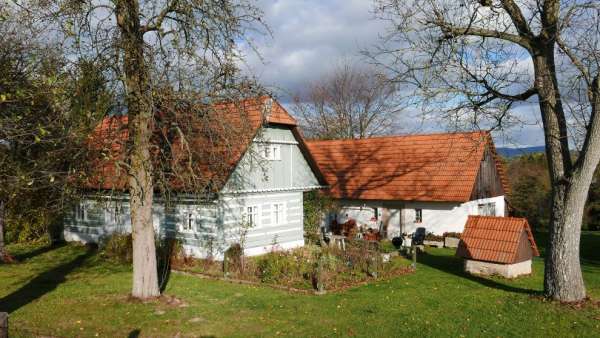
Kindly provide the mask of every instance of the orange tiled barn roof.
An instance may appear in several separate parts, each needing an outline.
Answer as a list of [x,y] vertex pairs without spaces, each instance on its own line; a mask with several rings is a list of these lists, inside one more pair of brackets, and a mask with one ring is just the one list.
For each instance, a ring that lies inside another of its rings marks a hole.
[[[186,117],[179,113],[174,119],[186,119],[179,126],[191,126],[191,138],[187,140],[189,148],[185,149],[180,139],[173,137],[171,149],[174,163],[191,153],[194,158],[194,176],[203,179],[205,185],[209,181],[213,191],[220,189],[226,181],[257,133],[260,126],[268,124],[288,125],[299,140],[301,148],[305,146],[296,126],[296,121],[276,100],[268,101],[268,96],[238,101],[234,103],[226,102],[213,104],[201,118],[202,122],[194,123],[194,113]],[[128,116],[108,116],[95,128],[90,137],[90,147],[94,149],[90,176],[84,184],[86,188],[108,190],[113,189],[122,190],[126,189],[126,173],[123,165],[118,164],[124,160],[124,153],[128,136]],[[186,190],[180,176],[173,175],[172,186],[181,190]],[[153,138],[158,143],[167,131],[156,125]],[[176,172],[178,165],[173,165],[171,169]],[[306,150],[303,155],[310,157]]]
[[307,141],[310,151],[330,187],[329,192],[334,198],[381,200],[421,201],[469,201],[473,191],[480,166],[486,147],[492,152],[505,192],[507,191],[502,166],[496,153],[489,132],[452,133],[381,137],[362,139],[319,141]]
[[469,216],[457,250],[457,255],[465,258],[484,261],[507,264],[517,263],[519,245],[524,230],[526,233],[534,256],[540,256],[529,225],[525,218],[481,216]]

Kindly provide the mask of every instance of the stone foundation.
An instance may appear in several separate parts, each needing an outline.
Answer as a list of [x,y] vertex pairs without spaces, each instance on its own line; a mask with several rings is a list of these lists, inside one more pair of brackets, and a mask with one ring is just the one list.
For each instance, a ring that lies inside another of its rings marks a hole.
[[532,270],[531,267],[532,261],[529,260],[513,264],[502,264],[473,260],[465,260],[465,271],[466,271],[472,274],[481,275],[499,275],[508,278],[514,278],[523,275],[531,274]]

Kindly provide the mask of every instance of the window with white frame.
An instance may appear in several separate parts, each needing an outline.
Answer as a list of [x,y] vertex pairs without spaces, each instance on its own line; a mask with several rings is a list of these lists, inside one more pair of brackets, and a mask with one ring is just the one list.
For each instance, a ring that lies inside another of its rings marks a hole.
[[495,203],[493,202],[489,203],[478,204],[478,215],[485,216],[494,216],[496,215],[495,208]]
[[273,161],[277,161],[281,160],[281,148],[279,144],[265,144],[263,147],[263,157],[268,160]]
[[191,232],[194,230],[194,226],[196,218],[193,212],[191,211],[187,211],[183,214],[183,218],[181,221],[181,231],[186,232]]
[[113,205],[115,206],[109,210],[109,221],[116,224],[121,224],[123,219],[123,209],[122,205],[117,203],[117,204]]
[[84,203],[80,203],[75,206],[75,219],[81,221],[86,221],[87,219],[87,209],[85,204]]
[[244,210],[243,216],[243,220],[246,224],[246,225],[251,227],[256,226],[259,224],[259,210],[258,206],[246,206]]
[[284,224],[285,222],[285,204],[283,203],[276,203],[274,204],[273,205],[273,214],[272,212],[273,218],[273,224],[276,225]]
[[415,223],[422,223],[423,219],[422,213],[422,209],[415,209]]

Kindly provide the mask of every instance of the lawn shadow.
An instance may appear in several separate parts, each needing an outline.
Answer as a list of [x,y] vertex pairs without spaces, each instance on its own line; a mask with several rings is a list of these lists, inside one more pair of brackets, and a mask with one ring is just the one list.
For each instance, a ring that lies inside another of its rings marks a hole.
[[135,329],[133,330],[129,333],[127,337],[130,338],[135,338],[139,337],[139,336],[141,332],[141,330],[139,329]]
[[66,280],[66,276],[75,269],[79,267],[91,256],[96,253],[96,249],[92,247],[88,247],[86,252],[79,255],[71,261],[61,264],[37,276],[17,290],[10,294],[0,299],[0,311],[11,313],[50,292]]
[[424,252],[418,255],[417,262],[435,269],[452,274],[458,277],[467,279],[478,283],[487,287],[509,292],[533,295],[538,295],[542,292],[533,289],[523,288],[509,285],[483,277],[470,274],[464,271],[464,264],[462,260],[454,256],[440,255],[434,255]]
[[48,252],[62,247],[66,245],[66,243],[64,242],[59,242],[51,244],[50,244],[39,247],[32,250],[17,254],[12,257],[18,262],[19,262],[30,259]]

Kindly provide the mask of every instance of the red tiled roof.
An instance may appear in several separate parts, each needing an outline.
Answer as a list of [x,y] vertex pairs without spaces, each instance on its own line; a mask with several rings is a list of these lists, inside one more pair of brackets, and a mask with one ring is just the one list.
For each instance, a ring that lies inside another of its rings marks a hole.
[[[457,250],[457,255],[464,258],[498,263],[509,264],[516,263],[518,259],[523,253],[519,253],[523,238],[527,238],[534,256],[540,256],[529,225],[525,218],[481,216],[469,216]],[[527,237],[522,237],[524,232]]]
[[[380,200],[422,201],[470,201],[486,146],[491,151],[500,175],[503,176],[502,167],[493,147],[493,142],[489,132],[468,132],[466,133],[452,133],[381,137],[362,139],[319,141],[310,141],[306,143],[330,187],[329,192],[335,198]],[[502,182],[506,193],[506,182],[502,177]]]
[[[301,137],[296,131],[296,122],[278,102],[265,96],[233,103],[224,102],[211,105],[204,116],[200,117],[195,114],[180,114],[171,118],[170,123],[179,121],[182,129],[184,125],[190,128],[186,144],[178,135],[170,137],[171,147],[170,169],[173,177],[169,179],[172,187],[186,191],[186,186],[199,182],[193,180],[201,179],[203,184],[214,191],[220,190],[247,149],[262,124],[288,125],[303,144]],[[128,116],[111,116],[103,119],[90,136],[90,146],[93,150],[92,169],[85,185],[86,188],[108,190],[112,189],[123,190],[127,188],[126,172],[120,163],[125,158],[124,153],[128,136]],[[167,139],[168,128],[157,127],[161,122],[156,122],[153,139],[154,146]],[[194,159],[193,164],[193,173],[182,174],[189,168],[188,161],[190,157]]]

